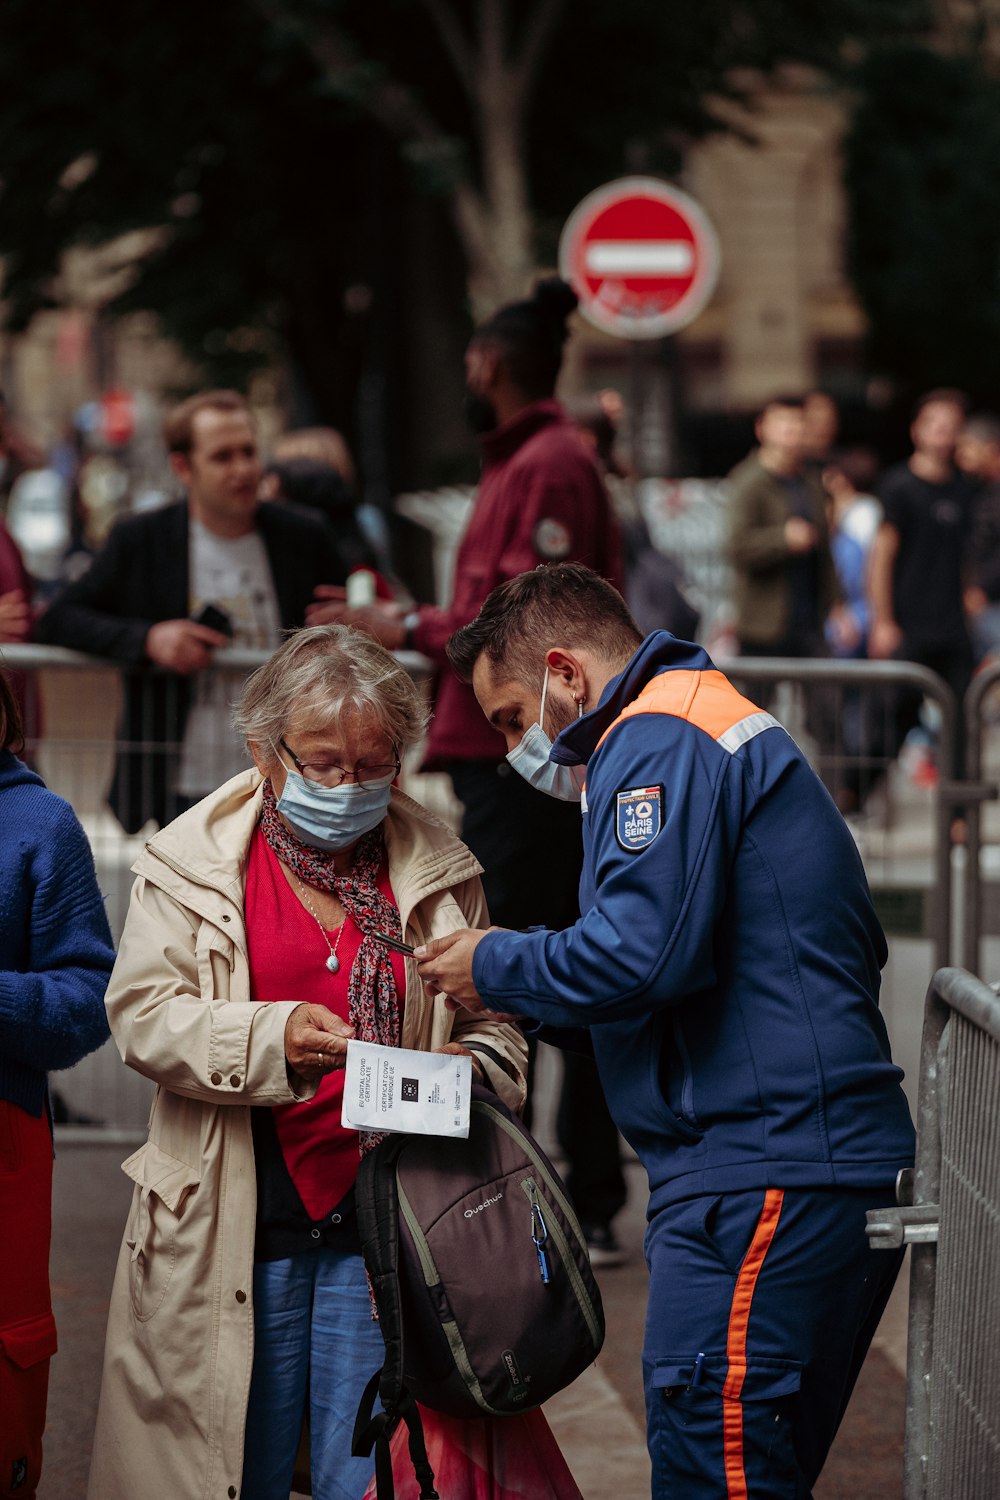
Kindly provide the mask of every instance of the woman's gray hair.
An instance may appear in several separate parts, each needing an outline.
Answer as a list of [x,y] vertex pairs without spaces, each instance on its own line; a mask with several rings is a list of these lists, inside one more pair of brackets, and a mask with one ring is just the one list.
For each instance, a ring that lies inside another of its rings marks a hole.
[[293,718],[307,713],[319,727],[335,722],[346,712],[373,718],[401,753],[419,741],[426,727],[428,711],[417,685],[393,656],[367,633],[345,625],[333,624],[301,629],[293,633],[265,664],[249,676],[233,713],[233,725],[248,743],[275,750]]

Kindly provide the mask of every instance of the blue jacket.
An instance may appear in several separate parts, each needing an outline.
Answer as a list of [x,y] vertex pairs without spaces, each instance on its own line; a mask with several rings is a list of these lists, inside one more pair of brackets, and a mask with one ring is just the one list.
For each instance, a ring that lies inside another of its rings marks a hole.
[[39,1118],[46,1101],[46,1071],[68,1067],[103,1043],[110,1032],[103,1001],[115,955],[89,843],[72,809],[9,751],[0,751],[0,1099],[17,1105]]
[[659,631],[647,638],[622,674],[608,685],[597,708],[559,735],[552,759],[587,765],[580,920],[565,932],[489,933],[475,950],[474,981],[487,1007],[561,1027],[588,1025],[611,1112],[648,1170],[652,1213],[667,1203],[698,1194],[765,1187],[890,1186],[898,1169],[913,1162],[914,1133],[876,998],[887,951],[856,847],[833,802],[793,741],[774,719],[741,696],[701,649]]

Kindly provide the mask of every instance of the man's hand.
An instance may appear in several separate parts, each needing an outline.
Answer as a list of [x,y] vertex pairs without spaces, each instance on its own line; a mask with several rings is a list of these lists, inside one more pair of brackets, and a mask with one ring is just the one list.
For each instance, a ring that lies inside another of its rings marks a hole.
[[341,586],[321,585],[315,589],[315,601],[306,608],[306,624],[312,626],[333,623],[340,623],[365,630],[389,650],[400,650],[405,643],[406,633],[404,618],[406,611],[402,605],[389,601],[379,601],[370,605],[352,608],[346,604],[346,592]]
[[0,595],[0,640],[13,643],[25,640],[29,630],[31,618],[30,607],[22,589],[15,589]]
[[181,675],[191,675],[208,667],[212,663],[214,651],[229,644],[229,638],[222,633],[188,619],[176,619],[161,622],[152,626],[146,636],[145,651],[148,658],[158,665]]
[[469,1049],[456,1042],[451,1042],[439,1048],[432,1050],[437,1054],[446,1054],[471,1057],[474,1074],[480,1081],[484,1081],[485,1075],[480,1058]]
[[784,526],[785,542],[790,552],[795,555],[804,554],[816,549],[819,541],[819,531],[813,523],[802,517],[792,516],[787,519]]
[[309,1081],[325,1076],[330,1072],[346,1065],[347,1042],[354,1037],[354,1028],[320,1004],[302,1003],[291,1012],[286,1022],[284,1036],[285,1055],[290,1068]]
[[[965,611],[971,615],[979,615],[989,606],[989,600],[984,590],[979,585],[968,585],[964,591],[963,596],[963,603]],[[2,605],[2,598],[0,598],[0,605]]]
[[476,1013],[485,1011],[472,979],[472,962],[475,951],[486,932],[467,929],[414,948],[414,956],[418,961],[420,977],[429,996],[442,992],[457,1005]]
[[873,621],[869,635],[868,651],[869,657],[876,659],[891,659],[903,644],[903,632],[895,621],[891,620]]

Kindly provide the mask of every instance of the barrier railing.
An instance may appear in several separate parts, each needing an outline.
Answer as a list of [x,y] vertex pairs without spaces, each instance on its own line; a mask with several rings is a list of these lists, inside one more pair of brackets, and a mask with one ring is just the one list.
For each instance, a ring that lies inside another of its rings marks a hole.
[[966,966],[978,973],[984,972],[983,938],[988,934],[1000,932],[1000,882],[988,878],[983,870],[984,828],[984,804],[997,799],[1000,787],[987,773],[986,756],[990,714],[996,703],[1000,674],[1000,661],[991,660],[979,669],[967,693],[963,707],[966,723],[967,749],[967,777],[974,794],[967,799],[968,840],[963,886],[963,941],[961,957]]
[[[846,786],[879,807],[878,827],[859,839],[879,913],[890,936],[893,957],[883,987],[883,1004],[895,1047],[909,1073],[916,1074],[916,1036],[900,1045],[899,1032],[911,1026],[909,998],[949,956],[948,922],[951,906],[951,867],[947,834],[948,806],[939,791],[950,784],[955,707],[947,687],[929,671],[909,664],[742,658],[720,663],[755,700],[766,699],[803,745],[835,795]],[[170,787],[177,768],[181,743],[166,732],[177,705],[169,696],[188,688],[165,674],[124,672],[107,662],[46,646],[3,647],[0,660],[35,684],[40,704],[35,727],[29,726],[27,753],[51,787],[74,805],[90,837],[115,937],[121,932],[132,883],[131,867],[149,830],[142,825],[159,778]],[[72,1115],[115,1125],[142,1125],[147,1107],[145,1082],[102,1053],[54,1081]],[[939,786],[915,791],[894,769],[889,728],[893,694],[903,688],[931,700],[939,721]],[[448,817],[456,811],[446,779],[415,776],[416,757],[403,769],[406,789]],[[229,650],[221,657],[233,699],[245,674],[266,660],[266,653]],[[919,824],[919,857],[894,862],[893,845]],[[416,653],[400,653],[400,661],[418,678],[428,675],[431,665]],[[119,812],[133,808],[127,829],[109,805],[109,796]],[[165,815],[180,809],[166,797]],[[870,739],[859,738],[859,723]]]
[[885,1249],[911,1245],[904,1500],[981,1500],[1000,1495],[1000,1115],[1000,1000],[994,990],[965,970],[950,968],[936,972],[927,994],[922,1044],[916,1168],[911,1180],[901,1183],[901,1207],[868,1214],[871,1243]]
[[952,955],[952,872],[950,826],[953,808],[964,794],[964,785],[955,781],[955,738],[958,711],[954,695],[941,678],[920,664],[890,661],[742,657],[718,661],[719,666],[758,703],[768,698],[768,689],[791,688],[804,700],[792,709],[792,724],[780,710],[777,715],[795,734],[800,727],[813,743],[804,745],[816,770],[836,797],[844,789],[853,790],[861,802],[877,787],[883,797],[883,822],[891,823],[893,814],[891,773],[899,752],[894,724],[899,693],[909,692],[931,702],[939,720],[936,750],[936,776],[931,799],[933,865],[929,884],[882,884],[869,874],[884,927],[894,930],[894,910],[904,904],[893,895],[922,895],[923,912],[900,929],[916,936],[918,929],[932,939],[935,968],[947,963]]

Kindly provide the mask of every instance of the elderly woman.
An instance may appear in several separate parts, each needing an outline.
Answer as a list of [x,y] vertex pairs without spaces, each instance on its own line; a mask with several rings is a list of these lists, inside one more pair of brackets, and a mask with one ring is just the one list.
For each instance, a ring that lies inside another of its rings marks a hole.
[[299,631],[248,681],[235,716],[257,768],[236,777],[152,838],[135,867],[138,876],[108,997],[111,1028],[125,1062],[158,1083],[148,1142],[123,1165],[136,1185],[114,1285],[89,1495],[92,1500],[133,1500],[150,1488],[169,1496],[287,1500],[304,1412],[308,1406],[313,1494],[319,1500],[360,1500],[372,1465],[349,1456],[352,1421],[365,1382],[383,1360],[354,1222],[351,1196],[361,1154],[372,1142],[341,1127],[342,1070],[348,1038],[428,1050],[469,1052],[490,1086],[515,1108],[523,1098],[524,1043],[515,1027],[495,1021],[462,1019],[422,989],[414,963],[384,946],[375,933],[412,942],[487,923],[476,861],[441,823],[393,787],[403,752],[420,738],[425,716],[419,693],[391,656],[368,636],[340,625]]

